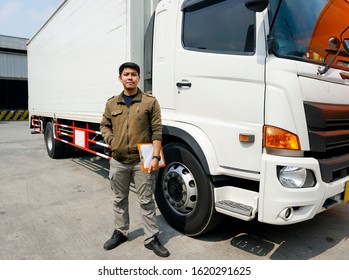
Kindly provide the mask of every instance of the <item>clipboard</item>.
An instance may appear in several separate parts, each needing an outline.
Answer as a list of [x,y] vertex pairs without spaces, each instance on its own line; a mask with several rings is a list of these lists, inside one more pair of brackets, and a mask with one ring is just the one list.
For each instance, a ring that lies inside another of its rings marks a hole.
[[[152,143],[140,143],[142,144],[137,144],[138,149],[141,163],[142,171],[144,172],[148,171],[149,167],[150,167],[150,163],[153,158],[153,154],[154,148]],[[161,159],[159,162],[159,168],[165,167],[166,165],[164,155],[162,148],[161,147],[160,153]]]

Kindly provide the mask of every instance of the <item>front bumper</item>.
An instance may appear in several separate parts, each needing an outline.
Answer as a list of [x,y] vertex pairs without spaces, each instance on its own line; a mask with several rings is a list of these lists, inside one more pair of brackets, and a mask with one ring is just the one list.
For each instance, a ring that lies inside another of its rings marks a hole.
[[[330,183],[322,182],[321,173],[318,161],[313,158],[291,157],[287,157],[264,154],[262,157],[262,166],[258,215],[258,220],[265,223],[282,225],[283,224],[292,224],[311,219],[317,214],[341,203],[344,197],[345,185],[349,180],[349,176]],[[309,169],[314,173],[317,182],[314,187],[304,188],[287,188],[282,186],[279,181],[277,175],[277,166],[294,166]]]

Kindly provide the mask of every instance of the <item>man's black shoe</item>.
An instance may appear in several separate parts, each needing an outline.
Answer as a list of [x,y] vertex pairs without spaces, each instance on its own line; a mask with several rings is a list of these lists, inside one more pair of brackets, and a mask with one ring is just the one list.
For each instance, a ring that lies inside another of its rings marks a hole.
[[170,254],[168,250],[161,244],[157,236],[155,235],[153,240],[150,243],[146,244],[145,243],[145,248],[150,249],[148,250],[153,250],[153,252],[157,255],[161,257],[168,257]]
[[106,243],[105,241],[104,248],[106,250],[111,250],[115,248],[119,245],[127,240],[127,237],[123,235],[120,231],[116,230],[115,229],[112,236]]

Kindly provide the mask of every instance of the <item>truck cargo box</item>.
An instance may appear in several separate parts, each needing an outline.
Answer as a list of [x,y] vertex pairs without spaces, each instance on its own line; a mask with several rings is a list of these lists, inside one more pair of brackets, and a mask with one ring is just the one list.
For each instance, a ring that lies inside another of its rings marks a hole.
[[122,89],[117,80],[118,72],[118,66],[125,61],[135,61],[143,68],[144,34],[150,17],[157,1],[115,0],[107,0],[93,1],[77,0],[73,1],[64,0],[56,11],[28,43],[29,101],[29,107],[30,115],[37,115],[95,122],[99,122],[104,109],[104,105],[107,99],[117,93]]

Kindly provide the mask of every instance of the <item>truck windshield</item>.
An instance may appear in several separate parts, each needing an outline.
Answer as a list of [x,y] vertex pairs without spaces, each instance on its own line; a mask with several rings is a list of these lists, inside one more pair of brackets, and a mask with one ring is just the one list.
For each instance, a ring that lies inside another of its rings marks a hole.
[[[275,15],[275,21],[271,31],[271,34],[274,39],[273,46],[273,53],[278,56],[294,59],[299,59],[310,62],[325,63],[329,61],[337,51],[330,50],[328,42],[331,37],[335,37],[340,38],[341,33],[349,24],[349,1],[345,0],[309,0],[305,1],[289,0],[271,0],[269,10],[270,23]],[[347,53],[343,52],[336,59],[332,67],[337,68],[344,68],[348,69],[349,61]],[[349,32],[344,32],[343,38],[349,38]],[[277,12],[277,7],[280,2],[280,6]]]

